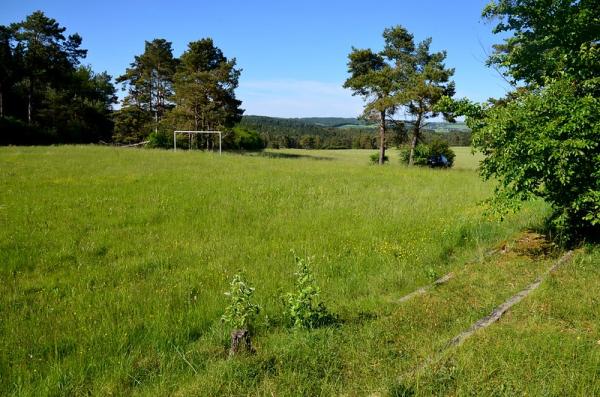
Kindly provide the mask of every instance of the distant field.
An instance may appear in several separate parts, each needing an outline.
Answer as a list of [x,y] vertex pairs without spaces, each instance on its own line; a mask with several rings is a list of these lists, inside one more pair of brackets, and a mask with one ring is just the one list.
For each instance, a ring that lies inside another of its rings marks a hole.
[[[377,149],[369,150],[358,149],[338,150],[313,150],[291,149],[282,149],[274,150],[269,149],[265,153],[249,155],[269,156],[276,158],[292,158],[305,159],[328,160],[335,160],[334,168],[338,162],[363,167],[369,164],[369,155],[373,153],[377,153]],[[481,153],[472,153],[471,147],[453,147],[452,149],[456,154],[453,170],[470,171],[475,171],[478,167],[479,162],[482,158]],[[391,149],[386,152],[390,160],[386,167],[407,169],[400,164],[399,152],[395,149]],[[426,171],[428,177],[434,174],[440,170],[419,170]],[[475,172],[470,173],[475,175]]]
[[376,130],[379,128],[378,125],[374,124],[369,125],[359,124],[346,124],[342,125],[336,126],[336,128],[343,129],[371,129]]
[[[394,150],[389,165],[381,167],[368,164],[369,150],[323,151],[275,150],[245,155],[107,148],[90,146],[0,147],[0,395],[371,395],[433,394],[518,395],[600,395],[600,318],[598,297],[600,249],[588,247],[501,321],[429,365],[417,370],[452,338],[529,283],[555,260],[521,252],[515,242],[524,229],[539,227],[548,209],[540,202],[529,203],[522,212],[501,223],[486,219],[479,203],[491,193],[494,184],[481,182],[476,170],[478,159],[466,148],[457,148],[456,168],[448,171],[402,167]],[[293,250],[303,256],[314,256],[314,272],[328,307],[340,316],[340,325],[308,331],[287,329],[282,322],[281,294],[293,288]],[[227,359],[228,330],[220,323],[229,279],[241,271],[256,288],[256,299],[263,308],[254,341],[258,353]],[[401,305],[397,299],[451,271],[457,275],[449,283]]]

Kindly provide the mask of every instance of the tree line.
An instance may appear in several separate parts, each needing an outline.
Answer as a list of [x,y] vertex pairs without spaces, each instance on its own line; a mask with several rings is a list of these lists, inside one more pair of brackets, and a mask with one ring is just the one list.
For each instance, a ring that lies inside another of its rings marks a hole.
[[[228,59],[209,37],[191,43],[179,58],[173,56],[171,43],[164,39],[156,39],[146,42],[144,52],[135,57],[129,68],[115,80],[128,92],[117,111],[112,108],[118,102],[112,77],[105,72],[97,73],[82,63],[88,52],[81,47],[82,39],[78,34],[65,35],[66,28],[37,10],[22,21],[0,27],[0,144],[30,144],[107,142],[128,143],[150,140],[156,147],[172,144],[172,130],[228,130],[224,144],[237,148],[241,145],[259,146],[260,138],[256,132],[232,128],[241,118],[243,110],[235,94],[240,73],[235,59]],[[213,146],[212,138],[203,137],[196,145]]]
[[[369,125],[377,118],[372,111],[382,106],[383,99],[369,104],[363,124],[354,129],[334,128],[333,123],[344,123],[345,119],[331,119],[329,125],[318,125],[323,119],[315,119],[314,123],[297,120],[250,116],[242,118],[241,102],[235,95],[240,73],[235,58],[228,59],[210,38],[190,42],[181,57],[174,57],[171,42],[161,38],[145,42],[144,52],[136,56],[124,73],[114,79],[127,92],[119,108],[114,110],[117,98],[113,78],[105,72],[97,73],[82,63],[87,53],[78,34],[65,35],[66,28],[39,10],[19,22],[0,27],[0,144],[34,144],[111,142],[119,144],[129,144],[147,141],[153,147],[171,147],[173,130],[224,130],[223,148],[259,149],[264,147],[322,149],[373,148],[381,145]],[[346,85],[360,94],[374,94],[375,87],[357,87],[373,78],[393,77],[397,67],[381,64],[385,58],[390,63],[400,47],[397,28],[387,32],[386,52],[379,54],[354,50],[350,67],[354,74]],[[407,143],[408,128],[418,131],[418,140],[428,141],[435,137],[455,145],[467,145],[470,141],[470,134],[463,131],[440,134],[428,129],[419,119],[413,124],[387,120],[395,106],[384,109],[384,144],[395,146]],[[425,70],[437,66],[436,73],[452,75],[441,68],[442,54],[432,55],[428,53],[428,42],[422,42],[418,48],[408,42],[403,44],[419,64],[424,78],[428,78]],[[191,143],[197,147],[212,148],[214,136],[200,136]],[[373,58],[371,65],[358,66],[364,56]],[[191,142],[182,139],[181,146],[186,148]],[[384,95],[395,95],[393,89]]]
[[[225,130],[231,132],[225,143],[231,146],[235,141],[233,127],[242,117],[241,101],[236,98],[235,93],[241,71],[236,68],[236,60],[227,58],[209,37],[188,44],[186,51],[178,58],[174,58],[171,43],[162,38],[145,43],[144,53],[136,57],[124,74],[116,79],[117,83],[122,83],[127,91],[122,107],[115,115],[115,141],[124,143],[142,140],[149,130],[153,131],[149,138],[155,145],[160,146],[163,142],[172,140],[171,135],[174,130]],[[214,144],[212,136],[199,136],[197,144],[208,147]]]
[[[375,149],[379,147],[379,141],[372,126],[367,124],[354,126],[350,128],[331,127],[317,124],[310,119],[301,119],[279,118],[260,116],[244,116],[238,125],[259,133],[265,147],[274,148],[330,149]],[[452,146],[469,146],[471,142],[471,132],[467,130],[454,130],[446,132],[439,132],[424,123],[421,128],[420,142],[426,143],[437,141],[445,142]],[[409,144],[410,133],[414,127],[414,123],[396,121],[392,123],[388,123],[386,130],[385,141],[388,147],[397,147]]]
[[85,58],[87,51],[81,48],[82,38],[77,34],[65,36],[65,28],[38,10],[23,21],[0,27],[0,144],[37,144],[79,142],[96,142],[103,139],[110,139],[112,132],[111,109],[116,100],[115,89],[108,73],[96,73],[88,66],[81,65],[81,60]]

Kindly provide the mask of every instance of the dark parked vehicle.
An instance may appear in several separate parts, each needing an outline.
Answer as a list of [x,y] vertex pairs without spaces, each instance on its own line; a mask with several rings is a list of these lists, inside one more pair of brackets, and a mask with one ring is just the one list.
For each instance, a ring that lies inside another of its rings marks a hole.
[[447,158],[443,155],[433,155],[428,158],[427,163],[430,167],[435,168],[439,167],[443,168],[447,168],[451,165]]

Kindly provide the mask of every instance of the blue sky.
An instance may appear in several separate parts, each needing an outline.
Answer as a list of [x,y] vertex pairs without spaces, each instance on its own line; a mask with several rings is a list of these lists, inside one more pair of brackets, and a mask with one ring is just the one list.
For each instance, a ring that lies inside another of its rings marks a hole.
[[189,41],[211,36],[227,57],[235,57],[242,72],[237,95],[243,102],[244,113],[283,117],[334,116],[353,117],[359,115],[362,108],[362,100],[341,87],[347,76],[347,56],[352,47],[381,49],[383,40],[381,36],[384,28],[401,24],[414,34],[417,41],[432,36],[432,50],[448,50],[447,65],[456,69],[455,78],[458,96],[465,96],[479,101],[504,95],[508,88],[495,71],[485,67],[484,62],[492,44],[501,40],[490,33],[493,25],[481,20],[480,13],[488,0],[460,0],[456,1],[422,0],[418,1],[382,0],[373,3],[365,1],[265,1],[222,0],[218,1],[126,1],[65,1],[3,0],[0,4],[0,25],[19,21],[35,10],[41,10],[67,28],[67,33],[79,33],[83,38],[83,47],[88,49],[88,56],[84,62],[90,64],[95,71],[107,71],[114,76],[122,74],[135,55],[142,53],[145,39],[164,38],[172,42],[175,56],[180,56]]

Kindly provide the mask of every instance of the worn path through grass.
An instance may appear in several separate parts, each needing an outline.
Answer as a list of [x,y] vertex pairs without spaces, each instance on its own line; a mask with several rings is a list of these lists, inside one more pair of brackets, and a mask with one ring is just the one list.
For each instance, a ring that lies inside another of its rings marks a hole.
[[[440,348],[448,340],[534,279],[547,263],[543,260],[499,255],[492,263],[482,258],[500,241],[513,239],[520,230],[541,224],[547,208],[534,202],[503,225],[484,218],[479,202],[489,194],[493,186],[480,181],[467,151],[458,155],[456,170],[408,169],[394,160],[385,168],[368,165],[369,151],[276,151],[255,155],[193,153],[78,146],[68,147],[0,148],[0,277],[0,394],[7,395],[272,395],[313,395],[387,393],[404,386],[419,393],[438,383],[431,379],[425,389],[416,379],[398,386],[395,379]],[[292,289],[294,268],[290,248],[304,256],[314,256],[314,272],[325,302],[342,319],[339,326],[306,331],[287,328],[282,317],[281,293]],[[258,354],[227,359],[228,330],[220,323],[229,279],[241,271],[256,288],[256,301],[264,307],[253,338]],[[398,305],[393,301],[451,271],[457,277],[430,292]]]

